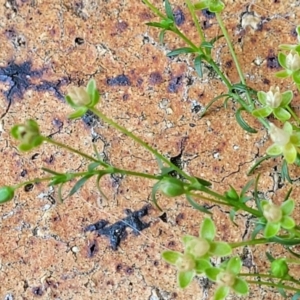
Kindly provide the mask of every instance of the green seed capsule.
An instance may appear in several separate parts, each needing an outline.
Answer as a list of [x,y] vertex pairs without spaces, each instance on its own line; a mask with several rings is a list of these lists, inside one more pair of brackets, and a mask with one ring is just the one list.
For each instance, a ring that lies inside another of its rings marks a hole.
[[4,186],[0,188],[0,204],[7,202],[13,199],[14,195],[14,189],[12,187],[8,186]]
[[183,182],[178,179],[174,178],[170,178],[164,177],[159,183],[159,190],[165,195],[169,197],[174,197],[179,196],[185,193],[184,184]]

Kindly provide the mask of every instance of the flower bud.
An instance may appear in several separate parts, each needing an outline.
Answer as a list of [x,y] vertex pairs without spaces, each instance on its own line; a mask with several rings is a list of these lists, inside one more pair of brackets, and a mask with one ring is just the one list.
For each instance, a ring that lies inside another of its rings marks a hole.
[[266,93],[266,104],[272,108],[276,108],[279,107],[282,101],[282,96],[280,92],[280,88],[278,87],[274,87],[272,86],[269,91],[269,92]]
[[207,254],[210,248],[210,246],[209,242],[205,239],[200,237],[198,238],[197,239],[196,237],[187,242],[187,243],[185,246],[186,251],[194,256],[194,257],[199,258]]
[[263,214],[264,216],[267,220],[268,221],[272,223],[277,223],[281,221],[282,217],[282,211],[280,207],[272,203],[268,203],[263,206]]
[[296,53],[290,52],[286,57],[286,63],[287,69],[294,72],[299,70],[300,68],[300,57],[298,53]]
[[290,134],[286,131],[282,129],[277,127],[272,123],[270,123],[270,127],[269,132],[271,138],[274,143],[283,147],[290,141]]
[[7,202],[12,200],[14,196],[14,189],[12,187],[8,186],[2,186],[4,187],[0,187],[0,204]]
[[86,90],[82,87],[71,86],[68,90],[68,94],[67,94],[71,99],[72,100],[74,105],[79,107],[82,106],[86,106],[91,102],[90,97],[90,96]]
[[236,277],[233,273],[226,271],[221,271],[217,276],[216,282],[221,285],[227,286],[228,287],[232,287],[234,285],[236,278]]
[[159,188],[162,193],[169,197],[174,197],[179,196],[185,193],[184,184],[181,180],[175,178],[169,177],[165,177],[159,181]]
[[194,257],[190,254],[189,253],[185,253],[177,260],[176,265],[176,266],[180,272],[185,272],[190,271],[194,269],[196,264],[195,263]]
[[283,278],[287,275],[288,275],[289,269],[285,259],[283,258],[282,258],[274,260],[271,264],[271,271],[272,275],[277,276]]

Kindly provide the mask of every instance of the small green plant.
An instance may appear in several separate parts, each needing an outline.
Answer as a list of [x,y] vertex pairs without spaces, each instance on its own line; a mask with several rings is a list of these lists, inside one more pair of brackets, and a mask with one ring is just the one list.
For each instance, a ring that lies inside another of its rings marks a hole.
[[[136,135],[107,117],[99,108],[100,102],[100,94],[94,80],[90,80],[86,87],[70,87],[65,100],[75,111],[68,117],[72,119],[81,117],[90,111],[114,128],[132,139],[156,158],[160,172],[156,175],[118,168],[104,161],[94,147],[94,154],[89,155],[42,134],[35,120],[28,120],[25,124],[15,125],[11,131],[12,136],[19,141],[19,151],[29,151],[45,143],[51,143],[81,156],[89,162],[86,171],[61,173],[42,167],[48,176],[31,180],[12,186],[4,186],[0,188],[0,204],[12,201],[17,189],[30,183],[47,182],[51,186],[58,186],[58,193],[60,200],[64,200],[62,189],[67,182],[76,181],[66,196],[72,196],[89,180],[94,177],[96,186],[102,196],[106,197],[101,188],[101,179],[106,175],[117,174],[141,177],[153,180],[152,200],[156,207],[161,210],[156,196],[159,192],[170,198],[184,196],[190,205],[199,211],[208,215],[201,224],[198,236],[186,235],[182,237],[183,253],[169,250],[162,252],[162,258],[177,269],[177,279],[179,287],[186,288],[196,276],[204,276],[216,284],[214,299],[218,300],[225,299],[231,291],[239,295],[247,295],[251,285],[276,287],[281,295],[286,298],[286,291],[294,292],[293,300],[300,299],[300,281],[290,274],[290,264],[300,264],[299,254],[295,253],[292,247],[300,244],[300,227],[291,216],[295,208],[295,201],[290,198],[291,188],[280,205],[259,197],[258,185],[259,177],[250,180],[239,192],[232,186],[223,194],[212,188],[208,180],[190,175],[173,163]],[[300,141],[300,120],[290,106],[294,93],[290,90],[281,93],[278,87],[271,87],[268,92],[254,90],[247,85],[227,31],[220,16],[225,6],[223,2],[218,0],[203,0],[193,4],[189,0],[185,0],[201,40],[199,47],[193,42],[176,26],[170,1],[164,0],[165,12],[163,13],[148,0],[143,0],[144,4],[158,17],[159,21],[149,22],[147,25],[161,29],[159,38],[162,43],[166,32],[173,32],[186,43],[186,47],[173,50],[167,56],[192,54],[196,72],[201,77],[203,64],[209,64],[219,76],[227,88],[227,92],[211,100],[202,114],[203,117],[215,101],[224,98],[224,107],[230,99],[236,101],[239,106],[235,114],[237,122],[246,132],[255,133],[256,129],[249,126],[242,117],[242,111],[259,120],[267,130],[273,143],[266,151],[266,155],[258,160],[248,174],[252,174],[259,164],[272,157],[283,157],[282,176],[291,182],[288,172],[288,164],[299,165]],[[238,211],[249,214],[254,225],[250,239],[236,242],[215,240],[216,230],[211,211],[199,203],[202,200],[230,208],[229,218],[235,226],[235,216]],[[243,273],[242,262],[236,249],[246,246],[257,246],[272,243],[280,245],[291,254],[293,258],[280,257],[275,259],[266,251],[266,256],[270,263],[269,273]],[[280,65],[285,69],[275,75],[284,78],[291,77],[299,90],[300,84],[300,44],[279,46],[284,51],[289,51],[288,55],[281,52],[278,57]],[[225,38],[240,78],[240,82],[232,83],[214,60],[212,52],[215,41]],[[214,13],[223,34],[208,42],[197,18],[197,10],[206,9]],[[276,125],[269,121],[270,114],[277,118]],[[177,179],[170,175],[174,170],[179,175]],[[299,44],[300,42],[300,26],[297,31]],[[283,122],[282,126],[277,124]],[[223,260],[220,264],[219,259]]]

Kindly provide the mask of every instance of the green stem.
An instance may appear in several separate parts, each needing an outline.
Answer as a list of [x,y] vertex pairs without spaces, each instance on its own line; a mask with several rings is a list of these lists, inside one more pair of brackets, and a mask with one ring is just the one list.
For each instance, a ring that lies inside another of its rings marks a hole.
[[187,4],[189,10],[195,25],[197,29],[197,30],[202,42],[205,41],[206,41],[205,36],[201,27],[198,20],[197,16],[196,16],[194,8],[190,1],[191,0],[186,0],[186,4]]
[[247,241],[233,243],[229,243],[229,245],[233,248],[238,248],[238,247],[254,245],[270,243],[271,242],[264,238],[260,238],[262,239],[247,240]]
[[[236,55],[228,33],[226,27],[225,27],[222,19],[219,13],[216,13],[216,17],[223,34],[225,38],[230,51],[232,57],[236,66],[241,82],[243,85],[247,85],[246,84],[243,73]],[[254,105],[251,99],[250,95],[248,91],[246,91],[246,95],[250,106],[253,110],[254,106]]]
[[135,141],[150,152],[157,158],[164,162],[172,168],[179,174],[181,175],[188,180],[192,180],[194,178],[188,175],[183,171],[172,163],[157,151],[150,146],[135,135],[134,134],[107,117],[100,111],[94,108],[90,108],[91,111],[95,114],[101,119],[113,127],[134,140]]
[[296,288],[294,287],[281,284],[279,284],[271,282],[258,281],[254,281],[250,280],[251,281],[246,281],[250,284],[262,285],[274,287],[281,288],[289,290],[293,290],[294,291],[299,292],[299,288]]
[[145,3],[144,4],[148,6],[152,12],[161,18],[166,19],[167,19],[167,17],[161,13],[158,9],[147,0],[145,0],[141,1]]
[[107,172],[110,173],[120,173],[118,174],[133,176],[146,178],[150,179],[159,180],[161,179],[160,176],[153,175],[145,173],[135,172],[136,171],[125,170],[117,168],[113,168],[113,172]]
[[290,107],[289,105],[285,107],[290,113],[297,122],[299,125],[300,123],[300,119],[298,117]]
[[197,198],[199,199],[208,201],[216,204],[223,205],[227,206],[232,207],[232,205],[226,202],[220,201],[210,198],[204,196],[199,194],[193,193],[188,193],[188,195],[193,196],[191,197]]
[[57,146],[69,150],[67,151],[73,152],[89,160],[94,162],[98,162],[100,164],[105,167],[108,167],[109,165],[90,156],[80,151],[69,146],[56,141],[50,138],[46,137],[44,137],[44,140],[47,142]]
[[46,181],[51,181],[49,180],[53,179],[53,176],[49,177],[39,178],[34,178],[34,179],[23,182],[18,184],[13,187],[16,189],[17,189],[23,186],[25,186],[29,184],[36,183],[38,183]]
[[224,82],[228,89],[231,90],[232,86],[232,85],[229,80],[225,75],[220,69],[213,59],[209,58],[207,58],[206,61],[212,66],[214,70],[221,78]]
[[176,27],[175,27],[171,30],[176,34],[184,41],[192,48],[195,50],[199,51],[199,48],[184,34]]
[[213,191],[205,187],[202,187],[201,191],[206,193],[217,198],[229,203],[230,206],[241,209],[245,211],[246,211],[254,216],[259,217],[261,217],[261,213],[257,210],[251,208],[242,203],[235,201],[231,203],[227,197],[223,195]]
[[298,284],[300,284],[300,282],[292,277],[286,278],[279,277],[271,274],[267,274],[253,273],[239,273],[238,276],[247,277],[257,277],[275,279],[281,280],[288,281]]

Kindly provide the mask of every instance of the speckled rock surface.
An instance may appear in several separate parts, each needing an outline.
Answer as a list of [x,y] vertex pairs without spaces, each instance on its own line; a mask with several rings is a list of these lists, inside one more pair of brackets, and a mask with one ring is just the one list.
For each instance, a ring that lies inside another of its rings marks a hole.
[[[11,126],[31,118],[38,122],[44,134],[88,153],[93,153],[92,142],[111,164],[136,171],[158,172],[156,160],[127,137],[97,119],[69,121],[67,115],[72,111],[62,99],[68,85],[85,85],[90,78],[95,78],[102,95],[101,109],[105,114],[141,137],[167,157],[179,157],[186,172],[213,181],[213,187],[222,192],[231,184],[239,189],[249,180],[246,173],[258,157],[263,155],[270,142],[264,129],[250,117],[246,120],[259,131],[254,135],[248,134],[237,125],[234,115],[237,105],[230,103],[225,111],[221,102],[216,102],[203,119],[199,117],[200,110],[214,97],[226,91],[221,81],[208,67],[204,67],[204,76],[200,80],[197,76],[190,56],[167,58],[166,53],[185,44],[172,34],[166,34],[164,45],[159,43],[158,29],[146,27],[145,23],[156,19],[140,1],[94,0],[69,1],[17,0],[0,0],[0,149],[1,169],[0,186],[13,184],[46,174],[39,169],[43,166],[59,172],[84,170],[88,163],[79,156],[47,144],[28,153],[21,154],[9,133]],[[92,180],[85,185],[80,192],[59,204],[57,190],[40,183],[18,192],[14,200],[0,207],[0,299],[140,299],[144,300],[211,299],[214,288],[206,281],[199,277],[184,292],[176,287],[176,271],[161,260],[160,253],[166,249],[182,251],[180,236],[187,233],[196,235],[203,215],[191,208],[183,198],[170,199],[159,197],[167,217],[153,208],[142,220],[151,224],[137,236],[128,229],[128,235],[116,252],[112,250],[108,238],[83,230],[89,225],[103,218],[112,224],[125,217],[124,209],[139,210],[149,202],[153,182],[137,178],[115,176],[102,179],[103,190],[109,197],[109,201],[101,198]],[[293,89],[296,93],[294,107],[299,110],[299,95],[289,81],[276,80],[273,75],[280,68],[276,59],[279,43],[295,43],[294,31],[300,16],[300,4],[296,1],[282,1],[266,0],[259,1],[229,0],[223,16],[248,82],[254,89],[268,91],[270,84]],[[218,238],[233,242],[247,238],[252,224],[250,219],[242,214],[237,214],[238,228],[229,221],[227,208],[215,206],[212,209],[218,229]],[[278,174],[278,160],[269,160],[258,169],[261,174],[260,188],[268,198],[280,204],[289,186],[283,186]],[[244,270],[267,272],[266,249],[275,256],[283,251],[279,246],[240,249],[244,264]],[[172,2],[180,27],[196,44],[200,41],[183,0]],[[232,82],[238,82],[238,76],[224,40],[220,39],[213,54]],[[207,35],[212,38],[221,33],[213,16],[199,12],[198,16]],[[247,299],[280,299],[280,295],[274,290],[255,286]],[[295,180],[295,187],[292,195],[297,201],[295,217],[300,222],[299,182]],[[294,178],[299,178],[299,169],[293,168],[290,174]],[[299,275],[300,269],[293,268],[293,272]],[[161,7],[163,1],[152,1]]]

